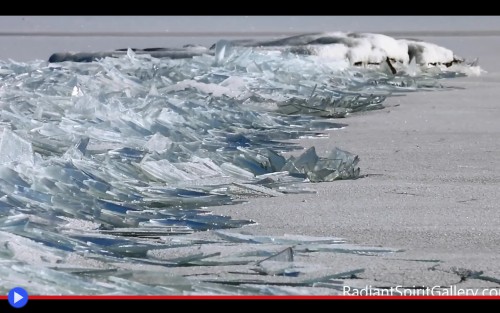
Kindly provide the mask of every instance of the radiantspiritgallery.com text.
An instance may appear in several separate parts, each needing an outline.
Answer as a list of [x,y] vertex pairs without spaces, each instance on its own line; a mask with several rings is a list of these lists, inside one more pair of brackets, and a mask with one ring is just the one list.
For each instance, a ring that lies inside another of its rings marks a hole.
[[343,295],[350,296],[396,296],[400,295],[405,296],[500,296],[500,288],[490,288],[486,289],[472,288],[462,288],[455,286],[445,287],[439,286],[427,287],[417,286],[407,287],[399,286],[383,288],[375,288],[371,286],[367,286],[363,288],[356,288],[348,286],[343,286]]

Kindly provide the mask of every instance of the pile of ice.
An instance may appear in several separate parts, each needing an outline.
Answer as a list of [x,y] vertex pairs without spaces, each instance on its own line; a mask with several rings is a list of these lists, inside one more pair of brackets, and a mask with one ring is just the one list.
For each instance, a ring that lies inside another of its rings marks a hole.
[[[221,61],[221,57],[227,56],[232,47],[250,47],[256,50],[272,51],[290,53],[298,55],[313,55],[321,58],[323,62],[330,61],[336,61],[340,64],[375,69],[394,74],[401,73],[413,76],[424,73],[429,70],[435,74],[442,71],[460,73],[468,75],[480,75],[483,71],[477,64],[477,59],[469,63],[451,50],[433,43],[414,39],[397,39],[386,35],[373,33],[337,32],[312,33],[270,40],[221,40],[209,48],[198,45],[189,45],[179,48],[157,48],[131,49],[137,54],[147,54],[157,58],[181,59],[204,55],[215,55],[216,63]],[[113,51],[85,52],[74,53],[68,52],[52,54],[49,58],[50,62],[72,61],[77,62],[89,62],[108,57],[118,57],[127,53],[127,49],[120,49]]]
[[273,40],[257,41],[250,40],[230,41],[231,45],[249,47],[268,50],[277,50],[306,55],[315,55],[325,60],[345,61],[349,64],[355,66],[369,67],[389,71],[393,74],[400,72],[408,73],[417,68],[420,72],[435,68],[441,71],[463,72],[468,75],[479,75],[482,70],[477,64],[477,60],[469,63],[449,49],[436,44],[415,39],[397,39],[383,34],[367,33],[356,33],[333,32],[329,33],[317,33],[300,35]]
[[[197,231],[239,227],[252,223],[212,214],[207,208],[257,196],[279,196],[285,193],[301,192],[303,183],[355,178],[359,176],[358,157],[334,146],[328,155],[318,155],[313,148],[286,159],[282,154],[300,148],[286,140],[321,135],[324,130],[346,126],[320,117],[342,117],[353,112],[380,108],[385,98],[395,92],[440,88],[442,77],[457,77],[459,73],[434,71],[409,74],[352,67],[340,60],[326,60],[316,55],[300,55],[286,51],[236,46],[224,40],[216,45],[214,53],[179,59],[156,58],[128,50],[125,55],[87,63],[64,62],[55,64],[39,61],[26,63],[0,62],[0,261],[14,270],[4,282],[43,281],[59,282],[55,290],[48,283],[46,292],[83,293],[108,289],[93,289],[92,279],[98,279],[102,286],[123,283],[122,293],[132,293],[148,289],[137,282],[134,274],[126,274],[127,283],[114,272],[117,264],[157,264],[150,251],[191,246],[195,241],[167,241],[173,235],[186,235]],[[40,252],[34,260],[23,246]],[[184,259],[180,259],[167,266],[182,266]]]

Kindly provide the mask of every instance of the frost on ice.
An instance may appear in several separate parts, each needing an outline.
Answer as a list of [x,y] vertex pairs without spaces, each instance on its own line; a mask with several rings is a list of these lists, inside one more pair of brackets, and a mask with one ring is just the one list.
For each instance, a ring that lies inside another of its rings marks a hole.
[[[404,41],[393,42],[385,36],[353,36],[337,34],[327,36],[309,36],[310,43],[299,37],[282,42],[252,43],[220,41],[211,49],[195,46],[182,49],[119,51],[113,54],[80,55],[76,62],[49,63],[41,61],[23,63],[0,61],[0,255],[1,289],[5,292],[15,285],[30,285],[30,292],[44,294],[102,294],[285,293],[314,293],[314,285],[339,290],[339,280],[360,273],[363,269],[341,272],[301,262],[294,252],[345,253],[375,256],[397,250],[350,245],[337,238],[283,237],[259,237],[223,231],[254,223],[213,214],[209,206],[235,203],[253,197],[274,197],[289,193],[305,192],[304,183],[356,178],[360,175],[359,156],[334,146],[329,153],[317,154],[314,147],[299,153],[299,146],[288,140],[308,136],[319,136],[327,130],[346,126],[326,117],[345,117],[355,112],[381,108],[385,99],[395,92],[440,88],[442,79],[468,74],[463,63],[429,68],[420,66],[439,52],[449,58],[448,52],[423,43]],[[243,273],[225,281],[216,279],[217,266],[235,266]],[[214,240],[195,239],[196,231],[216,230]],[[186,274],[183,267],[199,266],[199,276]],[[50,61],[65,61],[61,54]],[[414,55],[404,55],[410,46]],[[144,271],[133,270],[139,264]]]

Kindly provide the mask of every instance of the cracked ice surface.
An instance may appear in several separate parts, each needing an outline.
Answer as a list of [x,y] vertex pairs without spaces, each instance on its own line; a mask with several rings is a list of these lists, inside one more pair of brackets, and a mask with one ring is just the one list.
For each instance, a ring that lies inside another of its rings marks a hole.
[[[281,153],[299,148],[285,140],[318,135],[324,130],[346,126],[320,117],[341,117],[357,111],[377,109],[391,93],[440,88],[440,78],[464,75],[457,72],[411,70],[395,75],[379,70],[353,68],[344,62],[323,60],[313,55],[300,56],[286,52],[229,46],[228,42],[221,42],[214,56],[202,55],[187,59],[158,59],[128,51],[126,55],[90,63],[0,62],[0,237],[1,289],[5,291],[13,284],[30,286],[32,293],[55,294],[96,294],[288,293],[301,292],[319,282],[336,290],[340,287],[337,279],[354,275],[360,269],[309,279],[301,278],[303,273],[319,271],[314,265],[294,264],[293,252],[307,253],[313,251],[378,255],[397,250],[352,246],[334,238],[252,238],[221,232],[218,241],[199,241],[185,236],[197,231],[242,227],[253,222],[212,214],[207,207],[231,203],[254,196],[273,196],[302,191],[303,183],[355,178],[359,175],[358,156],[335,147],[327,156],[318,156],[313,147],[296,157],[284,158]],[[276,277],[275,287],[263,286],[259,280],[236,280],[217,283],[213,276],[203,280],[164,270],[193,266],[257,266],[243,270]],[[148,271],[134,271],[127,268],[138,264],[150,266]]]

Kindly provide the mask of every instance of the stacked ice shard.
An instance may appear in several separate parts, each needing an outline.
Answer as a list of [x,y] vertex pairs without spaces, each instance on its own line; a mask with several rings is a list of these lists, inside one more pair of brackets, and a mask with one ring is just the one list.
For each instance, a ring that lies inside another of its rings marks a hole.
[[[302,270],[289,264],[275,266],[275,262],[293,262],[288,245],[272,253],[262,250],[237,256],[218,258],[217,249],[240,238],[223,233],[214,253],[190,251],[193,246],[202,247],[213,243],[180,236],[206,230],[234,228],[253,223],[213,214],[208,210],[209,206],[234,203],[238,199],[256,196],[278,196],[288,192],[298,192],[302,183],[354,178],[359,176],[358,156],[333,146],[330,154],[318,156],[313,148],[286,158],[282,152],[292,152],[299,148],[287,139],[319,135],[326,129],[337,128],[343,125],[321,117],[341,117],[353,112],[380,108],[384,99],[394,91],[417,90],[422,87],[439,87],[440,71],[393,75],[389,72],[352,67],[344,62],[325,60],[314,55],[299,55],[285,51],[233,46],[223,40],[217,45],[215,55],[204,54],[185,59],[158,59],[129,50],[126,55],[90,63],[0,62],[0,256],[2,279],[0,290],[8,290],[12,284],[25,285],[30,281],[36,293],[137,293],[256,292],[272,292],[267,289],[247,286],[242,289],[215,287],[211,281],[201,285],[199,280],[165,273],[164,268],[179,268],[190,265],[214,266],[232,264],[255,264],[260,272],[275,275],[301,275]],[[322,251],[359,251],[357,247],[322,247]],[[136,265],[151,266],[149,272],[126,270]],[[308,243],[295,239],[286,242],[301,249]],[[303,280],[298,286],[313,286],[315,281]],[[335,240],[326,240],[326,245],[336,245]]]

